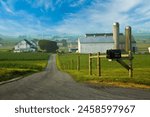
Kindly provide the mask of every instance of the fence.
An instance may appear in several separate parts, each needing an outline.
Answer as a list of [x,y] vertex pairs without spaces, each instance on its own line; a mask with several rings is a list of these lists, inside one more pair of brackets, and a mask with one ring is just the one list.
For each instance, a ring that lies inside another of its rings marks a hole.
[[[121,57],[119,58],[116,57],[116,58],[109,59],[112,61],[115,61],[122,65],[125,69],[127,69],[129,73],[129,77],[132,77],[133,75],[133,67],[132,62],[133,58],[132,49],[132,36],[131,27],[129,26],[128,25],[125,29],[125,50],[127,54],[121,54],[121,49],[120,51]],[[97,76],[101,76],[101,58],[105,57],[106,59],[106,55],[101,55],[100,51],[99,53],[98,51],[97,55],[92,55],[90,52],[89,57],[89,75],[92,75],[92,66],[93,62],[92,64],[92,59],[97,59]],[[116,51],[118,49],[119,35],[119,25],[120,24],[116,23],[114,25],[114,31],[113,35],[115,39],[114,38],[115,42],[113,43],[115,43],[115,47]],[[80,62],[81,62],[80,59],[80,54],[78,54],[77,57],[77,71],[80,71],[80,65],[81,67]],[[68,69],[70,69],[70,65],[71,65],[73,69],[74,64],[74,62],[72,59],[71,62],[68,63]],[[126,62],[123,61],[125,60],[129,60],[129,61],[128,65]]]

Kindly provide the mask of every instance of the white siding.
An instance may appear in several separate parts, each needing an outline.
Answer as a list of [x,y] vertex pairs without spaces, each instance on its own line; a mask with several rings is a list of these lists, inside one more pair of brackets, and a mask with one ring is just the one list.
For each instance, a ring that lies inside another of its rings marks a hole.
[[14,51],[15,52],[35,52],[37,50],[35,48],[31,48],[35,45],[30,45],[24,40],[20,42],[16,45],[15,44]]
[[114,43],[83,43],[85,44],[78,43],[78,47],[79,53],[98,53],[96,52],[106,53],[106,50],[111,49],[113,49],[114,45]]
[[150,54],[150,47],[148,47],[148,50]]
[[15,50],[19,49],[23,49],[30,48],[30,45],[25,42],[26,41],[22,41],[15,46]]
[[81,53],[81,46],[79,38],[78,41],[78,52]]

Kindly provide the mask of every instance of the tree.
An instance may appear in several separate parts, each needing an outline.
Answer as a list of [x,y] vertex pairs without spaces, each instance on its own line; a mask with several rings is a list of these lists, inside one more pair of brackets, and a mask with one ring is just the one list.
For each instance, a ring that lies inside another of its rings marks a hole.
[[50,52],[55,53],[58,48],[57,43],[55,41],[45,40],[40,40],[38,44],[39,44],[40,49],[47,51],[45,52]]

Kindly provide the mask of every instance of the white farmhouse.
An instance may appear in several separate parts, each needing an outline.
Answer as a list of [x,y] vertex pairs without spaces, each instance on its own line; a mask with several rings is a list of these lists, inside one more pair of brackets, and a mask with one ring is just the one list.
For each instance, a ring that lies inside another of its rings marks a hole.
[[32,44],[34,43],[29,41],[25,39],[16,44],[14,48],[14,52],[34,52],[38,49],[37,48],[36,44]]
[[[86,34],[86,36],[84,37],[80,37],[78,40],[78,52],[81,53],[98,53],[96,52],[106,53],[106,50],[110,49],[114,49],[115,47],[115,43],[113,39],[113,34],[111,33],[97,33],[99,34],[95,33],[97,34]],[[125,37],[121,32],[119,35],[119,45],[118,43],[119,48],[118,49],[124,50],[125,48]],[[135,52],[137,50],[136,43],[132,35],[132,50]]]

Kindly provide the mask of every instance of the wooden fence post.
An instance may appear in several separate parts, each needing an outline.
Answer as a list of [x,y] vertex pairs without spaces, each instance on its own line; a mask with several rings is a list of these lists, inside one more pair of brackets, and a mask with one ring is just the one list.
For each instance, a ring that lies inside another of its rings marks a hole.
[[64,62],[63,64],[63,68],[65,71],[66,68]]
[[133,69],[132,62],[133,56],[132,58],[132,53],[133,52],[129,51],[129,77],[133,77]]
[[69,70],[69,61],[67,65],[67,70]]
[[100,76],[101,76],[101,69],[100,56],[100,52],[98,52],[97,55],[97,75]]
[[69,61],[69,70],[73,69],[72,68],[71,61]]
[[74,67],[74,62],[72,58],[71,63],[71,68],[73,71]]
[[92,75],[92,57],[91,59],[92,54],[90,52],[89,57],[89,75]]
[[77,71],[80,71],[80,54],[78,54],[77,59]]

